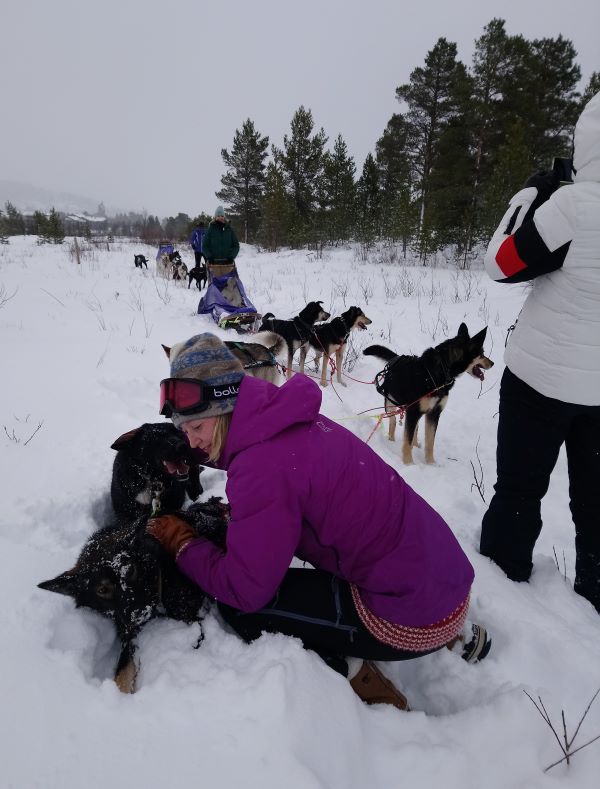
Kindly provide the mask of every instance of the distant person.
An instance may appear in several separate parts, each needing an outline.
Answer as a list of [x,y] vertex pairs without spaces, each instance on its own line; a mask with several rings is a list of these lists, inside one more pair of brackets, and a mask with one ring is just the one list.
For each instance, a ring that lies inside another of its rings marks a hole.
[[485,259],[486,270],[495,281],[510,283],[531,281],[529,292],[505,352],[506,368],[501,382],[495,494],[483,519],[480,552],[494,561],[513,581],[527,581],[531,576],[533,549],[542,527],[541,506],[561,447],[564,443],[568,462],[570,508],[575,527],[575,591],[590,601],[600,613],[600,92],[589,101],[576,124],[574,139],[573,182],[559,188],[560,178],[556,170],[534,174],[512,199],[509,208],[491,241]]
[[193,250],[195,258],[195,263],[196,267],[200,267],[204,256],[203,249],[203,239],[205,235],[205,224],[203,221],[199,221],[195,227],[190,237],[190,244]]
[[239,252],[239,242],[234,230],[226,219],[223,206],[218,205],[215,211],[214,220],[210,223],[203,240],[203,254],[208,263],[234,263],[235,259]]

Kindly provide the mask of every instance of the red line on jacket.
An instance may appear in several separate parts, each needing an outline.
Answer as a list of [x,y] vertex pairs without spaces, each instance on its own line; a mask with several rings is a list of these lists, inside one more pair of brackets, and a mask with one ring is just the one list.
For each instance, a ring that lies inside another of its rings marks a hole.
[[503,241],[497,252],[495,259],[505,277],[509,277],[526,268],[527,264],[522,260],[516,248],[514,237],[512,235]]

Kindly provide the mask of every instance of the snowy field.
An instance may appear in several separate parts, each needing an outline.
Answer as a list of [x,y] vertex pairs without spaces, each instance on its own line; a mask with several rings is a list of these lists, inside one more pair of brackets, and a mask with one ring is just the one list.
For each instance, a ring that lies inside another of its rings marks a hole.
[[[154,248],[125,243],[84,251],[80,266],[69,256],[70,240],[58,247],[37,246],[32,238],[16,238],[0,249],[0,434],[1,452],[0,579],[3,603],[0,613],[0,789],[206,787],[232,789],[390,789],[407,786],[429,789],[518,789],[556,786],[589,789],[599,787],[600,740],[578,752],[570,763],[543,770],[562,756],[552,732],[524,693],[541,698],[562,739],[561,710],[570,736],[600,683],[600,619],[590,604],[573,593],[574,532],[570,516],[565,457],[562,453],[543,507],[544,527],[534,555],[535,569],[530,584],[514,584],[477,552],[481,519],[489,499],[494,481],[498,394],[506,330],[518,315],[525,287],[495,285],[479,267],[471,272],[393,265],[375,253],[364,263],[354,249],[327,251],[321,260],[303,251],[262,254],[244,245],[238,260],[239,273],[257,310],[285,318],[295,316],[308,300],[321,299],[334,316],[353,304],[361,307],[374,323],[352,339],[355,351],[377,342],[402,353],[417,353],[455,333],[463,320],[472,334],[489,325],[485,353],[496,362],[482,383],[463,376],[455,385],[437,431],[435,466],[425,466],[422,450],[415,450],[415,466],[402,466],[399,442],[389,443],[385,426],[373,434],[369,444],[445,517],[476,569],[471,617],[487,626],[494,640],[487,660],[471,667],[447,649],[415,661],[379,666],[409,697],[413,712],[364,705],[344,680],[293,639],[266,634],[250,646],[224,630],[214,613],[205,620],[206,641],[196,650],[199,626],[155,619],[141,633],[139,691],[132,697],[120,694],[111,679],[117,654],[111,623],[90,611],[74,608],[71,599],[36,589],[36,584],[71,567],[106,503],[114,454],[109,445],[121,434],[144,422],[158,422],[158,381],[169,373],[162,347],[209,329],[223,337],[243,339],[196,314],[198,291],[155,277]],[[376,423],[373,417],[383,402],[370,382],[383,363],[357,355],[345,388],[330,385],[323,393],[323,411],[366,440]],[[581,727],[573,748],[600,734],[600,703],[597,699]],[[207,497],[224,491],[222,472],[206,471],[202,478]],[[148,271],[134,268],[134,251],[151,259]],[[194,260],[187,246],[180,247],[185,261]]]

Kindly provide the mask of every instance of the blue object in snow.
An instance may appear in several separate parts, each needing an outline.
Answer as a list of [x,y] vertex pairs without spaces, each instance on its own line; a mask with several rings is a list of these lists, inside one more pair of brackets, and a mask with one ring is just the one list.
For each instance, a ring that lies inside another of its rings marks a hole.
[[[257,310],[248,298],[242,283],[234,269],[231,273],[211,278],[205,294],[201,299],[198,306],[197,314],[210,314],[215,323],[219,323],[222,319],[244,314],[256,314]],[[229,302],[222,292],[227,286],[231,279],[234,279],[242,301],[242,305],[237,307]]]

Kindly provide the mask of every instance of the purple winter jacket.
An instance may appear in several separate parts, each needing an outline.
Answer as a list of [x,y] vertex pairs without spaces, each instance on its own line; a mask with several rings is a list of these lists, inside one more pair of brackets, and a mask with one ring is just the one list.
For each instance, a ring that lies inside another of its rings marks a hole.
[[351,432],[319,413],[322,394],[316,382],[298,373],[281,387],[249,376],[243,379],[219,466],[227,471],[226,494],[232,510],[225,553],[205,539],[192,540],[176,559],[180,570],[216,599],[246,612],[257,611],[273,598],[294,556],[357,585],[364,604],[375,614],[391,622],[408,626],[425,626],[442,620],[467,598],[474,576],[474,570],[445,521],[390,467],[369,446]]

